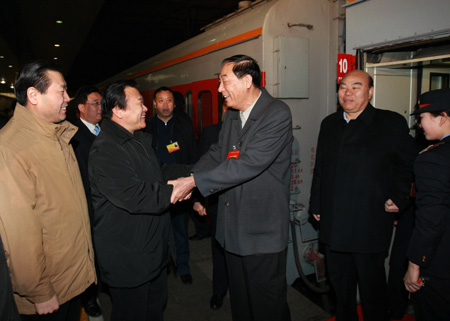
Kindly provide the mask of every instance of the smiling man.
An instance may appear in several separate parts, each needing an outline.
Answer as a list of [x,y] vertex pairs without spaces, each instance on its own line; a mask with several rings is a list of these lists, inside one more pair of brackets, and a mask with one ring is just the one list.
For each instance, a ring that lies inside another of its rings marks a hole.
[[[172,186],[166,185],[161,168],[151,146],[152,140],[151,136],[141,131],[146,125],[145,119],[147,110],[141,95],[132,81],[121,81],[110,85],[105,89],[102,101],[102,130],[92,145],[89,158],[89,174],[95,222],[93,229],[94,240],[102,281],[109,286],[113,304],[111,321],[132,320],[162,320],[164,307],[167,297],[167,275],[166,268],[169,260],[170,218],[168,211]],[[180,177],[172,165],[170,174]],[[181,174],[187,175],[187,168]]]
[[220,84],[218,89],[225,99],[228,108],[224,118],[218,142],[209,149],[192,169],[193,176],[168,183],[174,184],[173,202],[181,199],[196,185],[204,197],[218,193],[219,199],[216,233],[216,240],[224,247],[229,275],[229,286],[233,321],[277,320],[282,321],[290,320],[290,314],[286,299],[286,254],[288,239],[289,209],[290,160],[292,137],[292,120],[289,107],[281,101],[273,98],[261,85],[261,72],[257,63],[253,58],[243,55],[237,55],[223,60],[219,78]]
[[322,122],[318,140],[317,153],[310,199],[310,212],[320,223],[320,241],[326,245],[326,258],[329,277],[337,296],[336,321],[357,321],[356,302],[357,285],[359,285],[364,320],[388,321],[387,289],[384,263],[390,243],[394,220],[394,214],[408,205],[412,179],[412,166],[415,155],[414,143],[404,117],[394,112],[374,108],[370,103],[374,91],[372,78],[364,71],[356,70],[345,75],[340,84],[338,95],[341,109],[325,118]]
[[81,179],[73,149],[69,143],[78,128],[65,121],[68,101],[67,87],[63,76],[55,65],[42,61],[34,61],[24,66],[19,74],[15,84],[15,91],[18,103],[12,118],[0,132],[0,233],[3,240],[12,281],[14,296],[22,320],[77,320],[80,312],[80,302],[78,295],[96,281],[93,252],[87,206]]

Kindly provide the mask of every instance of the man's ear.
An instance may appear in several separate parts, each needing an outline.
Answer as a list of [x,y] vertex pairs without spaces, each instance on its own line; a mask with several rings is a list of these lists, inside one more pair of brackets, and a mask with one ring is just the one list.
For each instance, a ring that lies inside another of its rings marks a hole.
[[78,111],[81,113],[85,114],[85,105],[83,104],[78,104]]
[[246,87],[249,88],[251,87],[253,83],[253,79],[251,75],[248,74],[244,76],[245,82]]
[[442,113],[442,114],[440,118],[439,125],[441,126],[445,124],[446,122],[450,122],[450,119],[446,112]]
[[112,110],[113,115],[118,118],[121,119],[123,118],[123,111],[125,111],[117,106],[115,106]]
[[40,92],[34,87],[29,87],[27,90],[27,98],[29,102],[33,105],[36,105],[38,103]]
[[374,90],[374,89],[373,85],[369,90],[369,101],[372,99]]

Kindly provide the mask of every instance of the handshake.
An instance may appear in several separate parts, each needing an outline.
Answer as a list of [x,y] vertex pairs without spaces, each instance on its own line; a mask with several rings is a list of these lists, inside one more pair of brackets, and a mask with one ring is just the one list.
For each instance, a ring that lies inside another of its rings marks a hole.
[[195,181],[193,175],[186,177],[181,177],[175,180],[170,180],[166,183],[169,185],[173,185],[173,190],[171,196],[171,203],[174,204],[177,202],[180,202],[188,199],[191,197],[193,189],[196,187]]

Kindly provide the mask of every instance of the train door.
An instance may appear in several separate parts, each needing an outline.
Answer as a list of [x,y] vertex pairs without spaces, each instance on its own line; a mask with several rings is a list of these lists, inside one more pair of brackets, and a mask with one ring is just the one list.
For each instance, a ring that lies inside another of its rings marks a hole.
[[[382,52],[365,52],[365,60],[373,60],[375,54],[378,61],[373,63],[366,63],[365,66],[366,71],[373,76],[375,88],[372,100],[373,105],[379,108],[392,110],[398,112],[406,118],[411,129],[414,129],[415,118],[409,115],[414,111],[419,95],[433,89],[449,88],[450,70],[450,39],[443,45],[434,46],[428,43],[426,47],[422,47],[414,46],[411,51],[397,52],[390,51]],[[410,134],[415,135],[414,130]]]
[[206,90],[207,91],[201,91],[198,96],[198,133],[201,133],[203,127],[204,128],[205,127],[213,124],[213,111],[212,113],[213,105],[212,94],[210,91]]

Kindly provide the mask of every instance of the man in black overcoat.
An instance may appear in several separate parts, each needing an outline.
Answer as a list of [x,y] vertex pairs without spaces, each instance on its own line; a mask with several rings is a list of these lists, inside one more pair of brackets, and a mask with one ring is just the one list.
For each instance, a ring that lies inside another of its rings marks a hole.
[[173,238],[170,225],[169,209],[172,186],[166,184],[166,178],[173,178],[189,174],[185,165],[166,165],[159,162],[152,148],[152,136],[140,130],[146,127],[145,117],[147,110],[142,97],[133,81],[120,81],[109,85],[105,90],[102,101],[102,129],[91,147],[89,158],[89,174],[94,212],[93,238],[101,274],[102,281],[108,285],[113,303],[111,321],[135,320],[152,321],[163,320],[163,312],[167,299],[167,266],[173,246]]
[[310,212],[320,223],[320,241],[325,244],[327,265],[330,280],[337,297],[336,321],[357,321],[356,302],[357,284],[359,285],[364,321],[385,321],[389,319],[388,313],[387,290],[384,264],[393,231],[394,213],[408,206],[412,177],[412,166],[415,154],[414,144],[404,117],[394,112],[374,108],[370,103],[374,91],[372,78],[365,72],[358,70],[349,73],[342,79],[338,93],[341,109],[323,120],[318,138],[317,155],[311,192]]

